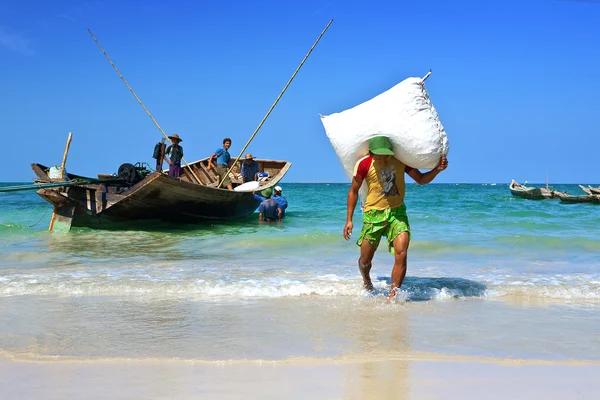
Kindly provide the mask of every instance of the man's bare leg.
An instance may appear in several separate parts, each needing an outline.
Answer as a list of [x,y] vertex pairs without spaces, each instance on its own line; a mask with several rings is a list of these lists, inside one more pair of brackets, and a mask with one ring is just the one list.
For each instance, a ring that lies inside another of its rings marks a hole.
[[409,245],[409,236],[408,232],[403,232],[397,236],[393,243],[395,261],[391,275],[391,279],[392,281],[388,300],[392,300],[396,294],[396,289],[400,288],[405,277],[407,269],[407,253]]
[[373,289],[373,285],[370,276],[370,272],[372,265],[372,260],[375,254],[376,248],[367,241],[369,240],[363,240],[360,250],[360,257],[358,262],[361,275],[363,279],[363,286],[365,290],[372,291]]

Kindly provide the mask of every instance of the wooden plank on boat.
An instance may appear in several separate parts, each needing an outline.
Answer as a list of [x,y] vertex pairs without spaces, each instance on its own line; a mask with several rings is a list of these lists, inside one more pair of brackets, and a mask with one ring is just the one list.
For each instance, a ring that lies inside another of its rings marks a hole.
[[210,183],[214,183],[218,180],[218,176],[215,171],[211,169],[209,172],[208,168],[201,162],[199,164],[203,170],[208,176],[210,180]]
[[187,169],[183,168],[182,167],[182,171],[185,176],[186,178],[187,176],[188,181],[194,183],[199,183],[195,178],[192,173],[190,173]]
[[208,183],[206,176],[203,173],[202,175],[202,171],[195,165],[191,164],[189,167],[191,168],[194,173],[194,176],[198,177],[200,184],[205,185]]
[[38,175],[40,181],[50,181],[50,179],[46,171],[47,170],[42,169],[39,164],[32,163],[31,166],[35,174]]
[[206,185],[209,185],[213,180],[211,176],[206,170],[205,168],[201,168],[202,166],[201,164],[200,166],[196,166],[198,173],[198,174],[202,176],[204,181]]

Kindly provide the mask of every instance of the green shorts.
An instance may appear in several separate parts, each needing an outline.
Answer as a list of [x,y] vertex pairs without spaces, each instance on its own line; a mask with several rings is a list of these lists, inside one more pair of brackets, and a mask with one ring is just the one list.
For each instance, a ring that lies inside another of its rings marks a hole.
[[386,236],[390,253],[394,254],[393,242],[400,233],[404,232],[408,232],[410,239],[410,228],[405,204],[395,208],[380,210],[369,210],[364,213],[363,222],[363,227],[360,236],[357,241],[358,246],[362,245],[363,240],[366,240],[377,249],[382,236]]
[[[227,188],[228,185],[232,184],[232,182],[227,172],[229,168],[228,166],[220,164],[216,164],[215,167],[215,171],[219,177],[219,183],[222,179],[223,181],[223,185],[222,183],[221,188]],[[223,180],[224,176],[226,178]]]

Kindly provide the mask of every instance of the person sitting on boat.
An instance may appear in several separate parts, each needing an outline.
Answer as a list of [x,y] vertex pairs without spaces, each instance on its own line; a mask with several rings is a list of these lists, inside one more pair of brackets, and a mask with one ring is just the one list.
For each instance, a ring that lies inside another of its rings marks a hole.
[[272,192],[272,188],[268,188],[260,192],[265,199],[265,200],[261,202],[258,209],[259,213],[259,222],[272,222],[279,221],[282,216],[282,210],[277,201],[271,198]]
[[179,178],[181,174],[181,161],[183,157],[183,148],[179,144],[182,140],[177,133],[167,137],[172,141],[172,144],[167,147],[165,151],[165,155],[168,155],[170,159],[165,159],[169,165],[169,176],[176,178]]
[[253,156],[249,153],[245,155],[245,160],[242,164],[241,168],[241,172],[243,183],[254,181],[258,181],[259,166],[257,162],[255,161]]
[[231,157],[228,151],[232,143],[230,138],[225,138],[223,141],[223,147],[216,150],[211,156],[208,161],[208,165],[207,169],[210,171],[212,168],[212,162],[215,157],[216,159],[215,171],[219,177],[219,182],[223,181],[221,187],[225,187],[230,190],[234,189],[233,188],[231,179],[228,174],[228,170],[231,163]]

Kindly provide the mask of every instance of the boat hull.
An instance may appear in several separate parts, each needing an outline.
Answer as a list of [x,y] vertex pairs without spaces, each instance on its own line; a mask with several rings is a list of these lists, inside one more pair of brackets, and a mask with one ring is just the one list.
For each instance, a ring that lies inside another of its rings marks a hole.
[[524,198],[524,199],[537,200],[549,199],[558,197],[558,192],[544,188],[528,187],[523,185],[519,185],[514,181],[508,186],[513,196]]
[[519,197],[532,200],[541,200],[554,197],[551,193],[545,193],[539,188],[530,188],[526,189],[510,189],[513,196]]
[[600,195],[590,195],[576,196],[564,194],[559,197],[561,198],[560,199],[561,203],[573,204],[580,203],[585,203],[600,204]]

